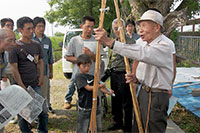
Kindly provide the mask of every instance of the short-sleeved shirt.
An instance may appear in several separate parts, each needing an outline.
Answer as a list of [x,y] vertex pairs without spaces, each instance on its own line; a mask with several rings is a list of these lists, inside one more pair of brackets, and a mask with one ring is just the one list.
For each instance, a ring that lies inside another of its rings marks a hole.
[[[34,63],[43,58],[43,54],[42,49],[39,43],[33,40],[32,40],[30,44],[27,44],[19,40],[20,46],[16,46],[13,50],[9,52],[9,62],[12,63],[17,63],[18,65],[18,70],[21,77],[22,81],[26,87],[30,85],[30,86],[35,87],[38,85],[38,78],[37,63]],[[35,58],[35,61],[31,61],[31,60],[27,58],[27,56]],[[26,52],[23,52],[24,51]]]
[[[91,51],[92,52],[95,54],[96,54],[97,44],[97,42],[93,36],[91,36],[91,38],[87,40],[83,40],[81,36],[79,35],[74,37],[70,40],[66,55],[64,56],[70,56],[77,57],[82,54],[82,51],[83,47],[88,47]],[[73,63],[73,73],[71,74],[75,75],[80,72],[77,66],[77,64]],[[95,64],[92,60],[91,68],[89,72],[89,74],[94,75],[95,69]],[[102,46],[101,49],[101,55],[104,54],[106,53],[104,52]]]
[[35,35],[34,35],[33,39],[39,42],[42,48],[44,57],[43,59],[44,63],[44,75],[48,75],[49,73],[49,64],[53,64],[53,58],[52,51],[53,51],[52,47],[52,43],[50,39],[45,35],[44,34],[41,40]]
[[[84,88],[87,85],[93,86],[94,80],[94,76],[89,74],[87,74],[77,73],[75,77],[75,84],[77,88],[78,96],[78,103],[79,103],[78,105],[82,108],[91,109],[92,107],[92,101],[93,95],[93,91],[89,91]],[[97,105],[98,103],[98,97],[97,99]]]

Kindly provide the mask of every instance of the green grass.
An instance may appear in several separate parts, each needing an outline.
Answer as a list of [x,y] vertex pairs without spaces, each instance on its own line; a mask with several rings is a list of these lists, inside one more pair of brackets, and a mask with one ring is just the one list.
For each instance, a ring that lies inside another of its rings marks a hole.
[[57,61],[57,64],[53,66],[53,75],[55,76],[52,78],[57,80],[65,78],[62,70],[62,62],[61,59],[58,63]]

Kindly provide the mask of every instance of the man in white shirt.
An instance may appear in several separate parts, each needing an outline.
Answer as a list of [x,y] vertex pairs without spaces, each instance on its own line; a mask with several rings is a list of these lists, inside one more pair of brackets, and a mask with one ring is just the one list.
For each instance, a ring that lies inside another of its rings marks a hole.
[[[153,10],[147,10],[142,16],[138,22],[137,20],[137,24],[139,24],[139,33],[142,40],[148,42],[144,45],[129,45],[119,42],[107,37],[107,34],[105,30],[101,30],[99,29],[95,30],[95,36],[96,40],[100,40],[104,44],[113,49],[117,53],[126,57],[131,58],[140,62],[137,68],[136,76],[140,83],[142,83],[142,88],[139,94],[138,100],[140,107],[143,129],[148,130],[148,132],[165,132],[167,124],[167,113],[169,102],[169,97],[168,90],[171,90],[173,75],[173,63],[172,46],[173,42],[171,40],[161,33],[163,29],[163,16],[159,13]],[[133,81],[136,77],[131,74],[126,74],[127,82]],[[134,126],[133,131],[138,133],[136,121]]]

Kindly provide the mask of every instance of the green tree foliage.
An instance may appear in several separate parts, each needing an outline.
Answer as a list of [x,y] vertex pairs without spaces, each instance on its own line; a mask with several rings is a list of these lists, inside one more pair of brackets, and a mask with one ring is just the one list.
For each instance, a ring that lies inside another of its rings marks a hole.
[[[159,9],[165,18],[164,19],[164,23],[165,29],[168,29],[165,33],[168,37],[174,29],[179,26],[182,25],[186,24],[186,23],[191,17],[200,13],[200,1],[198,0],[118,0],[119,5],[122,18],[126,20],[128,19],[126,18],[133,18],[137,20],[148,8],[155,8]],[[51,23],[55,22],[62,25],[69,25],[77,27],[80,27],[81,22],[81,18],[86,15],[90,15],[94,17],[95,18],[97,23],[96,23],[95,27],[98,27],[99,18],[100,12],[99,13],[99,8],[101,8],[101,0],[49,0],[48,4],[49,4],[51,8],[50,10],[46,12],[45,18]],[[110,11],[105,14],[104,27],[106,30],[110,30],[111,26],[111,23],[114,18],[116,18],[115,8],[113,0],[107,0],[107,6],[111,7],[110,8]],[[176,8],[173,7],[179,3],[181,4]]]
[[62,56],[62,52],[59,46],[59,42],[62,42],[63,38],[64,37],[58,36],[60,37],[56,36],[53,36],[55,37],[50,37],[50,39],[52,43],[53,51],[53,55],[54,61],[55,61],[59,60]]
[[[80,27],[81,21],[83,16],[89,15],[93,16],[96,20],[96,24],[95,27],[98,27],[99,23],[99,17],[100,13],[99,9],[101,8],[101,0],[51,0],[47,3],[49,4],[51,8],[50,10],[46,12],[45,17],[50,23],[57,22],[58,24],[65,25],[69,25],[77,27]],[[109,0],[107,2],[107,6],[111,7],[110,8],[110,11],[105,13],[104,26],[105,29],[109,30],[111,23],[114,18],[116,18],[114,5],[113,1]]]
[[64,33],[58,32],[57,31],[54,35],[58,37],[63,37],[64,35]]
[[20,40],[21,35],[19,31],[17,29],[15,30],[14,31],[14,32],[16,36],[17,41],[19,38]]

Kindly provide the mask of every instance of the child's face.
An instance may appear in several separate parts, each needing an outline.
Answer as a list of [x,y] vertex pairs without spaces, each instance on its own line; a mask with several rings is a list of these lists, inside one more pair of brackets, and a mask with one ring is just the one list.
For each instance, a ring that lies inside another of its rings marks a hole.
[[80,72],[86,74],[90,71],[91,65],[92,64],[88,63],[86,64],[82,64],[78,66],[80,70]]

